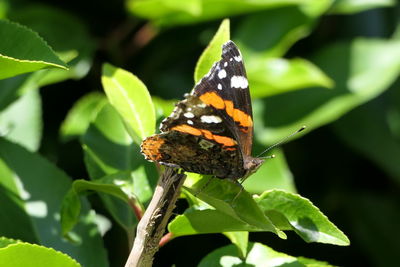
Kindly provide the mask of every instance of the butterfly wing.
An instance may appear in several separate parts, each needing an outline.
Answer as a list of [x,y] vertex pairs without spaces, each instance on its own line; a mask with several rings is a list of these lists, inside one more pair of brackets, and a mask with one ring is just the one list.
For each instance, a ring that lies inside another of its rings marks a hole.
[[146,159],[158,162],[165,165],[182,168],[187,171],[214,175],[220,178],[239,178],[245,176],[249,168],[247,163],[250,158],[253,134],[252,109],[247,79],[245,70],[240,52],[234,42],[230,41],[223,45],[222,59],[214,64],[210,71],[195,87],[191,94],[185,96],[184,100],[178,102],[172,114],[163,121],[160,126],[161,134],[149,137],[143,141],[141,148]]
[[234,139],[238,141],[241,150],[244,155],[250,156],[252,147],[253,133],[252,108],[247,77],[242,57],[240,51],[232,41],[229,41],[223,45],[222,52],[222,59],[214,64],[209,72],[194,88],[193,94],[197,96],[206,104],[216,109],[216,114],[223,118]]
[[170,131],[152,136],[145,139],[140,147],[147,160],[155,161],[167,166],[181,168],[189,172],[212,175],[219,178],[228,178],[235,179],[241,177],[245,174],[243,167],[237,164],[237,161],[241,155],[238,148],[227,149],[217,142],[195,135],[179,131]]

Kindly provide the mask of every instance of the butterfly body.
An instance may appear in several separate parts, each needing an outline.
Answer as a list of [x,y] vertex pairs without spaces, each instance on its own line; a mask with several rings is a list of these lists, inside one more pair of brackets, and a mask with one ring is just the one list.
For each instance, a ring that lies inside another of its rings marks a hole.
[[163,121],[160,127],[161,133],[148,137],[142,142],[141,150],[147,159],[168,166],[181,168],[186,171],[212,175],[222,179],[226,178],[235,180],[241,178],[245,178],[257,169],[263,163],[263,159],[251,157],[253,134],[252,110],[248,83],[242,57],[237,47],[232,41],[228,41],[223,47],[221,60],[215,63],[207,75],[203,77],[190,94],[186,95],[184,99],[177,103],[172,114]]

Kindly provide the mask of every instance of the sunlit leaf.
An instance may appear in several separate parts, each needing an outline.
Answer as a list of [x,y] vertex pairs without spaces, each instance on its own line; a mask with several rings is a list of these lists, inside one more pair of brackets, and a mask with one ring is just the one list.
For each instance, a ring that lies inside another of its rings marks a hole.
[[137,140],[137,137],[141,140],[148,136],[153,134],[155,130],[155,110],[149,93],[145,85],[134,75],[122,69],[117,68],[109,64],[104,64],[103,66],[102,83],[107,96],[110,102],[122,117],[128,126],[137,135],[132,137]]
[[195,71],[194,75],[195,83],[199,82],[202,77],[208,73],[214,63],[220,60],[221,58],[222,45],[230,40],[230,23],[228,19],[225,19],[221,24],[218,30],[200,57],[196,65]]
[[282,253],[276,251],[271,248],[260,243],[249,243],[247,256],[243,258],[238,252],[232,244],[215,250],[202,259],[198,267],[207,267],[211,266],[220,267],[243,266],[249,266],[260,267],[269,266],[284,267],[288,266],[299,267],[305,266],[314,267],[320,266],[323,267],[328,267],[332,266],[324,262],[308,259],[300,257],[298,258]]
[[30,90],[6,109],[0,113],[0,133],[7,139],[19,144],[32,151],[36,151],[39,147],[42,135],[42,112],[40,96],[38,90]]
[[283,229],[287,227],[285,222],[283,226],[280,222],[283,222],[283,218],[285,218],[293,230],[307,242],[315,242],[332,244],[345,246],[350,244],[350,242],[346,235],[341,231],[332,223],[328,219],[324,214],[308,200],[298,195],[279,190],[266,191],[259,197],[255,198],[262,211],[267,214],[278,228]]
[[3,40],[0,44],[0,79],[8,78],[20,74],[34,71],[48,67],[67,69],[67,65],[57,57],[57,56],[54,52],[38,34],[27,28],[21,25],[3,20],[0,20],[0,31],[3,37]]
[[[271,222],[268,217],[263,214],[255,202],[247,192],[241,190],[239,186],[229,181],[220,180],[215,178],[209,181],[206,177],[198,182],[190,188],[184,188],[192,194],[196,194],[199,199],[216,209],[214,210],[204,210],[196,211],[188,210],[184,215],[176,217],[174,221],[169,224],[169,229],[175,236],[182,235],[215,232],[224,232],[249,230],[256,231],[270,231],[276,234],[282,238],[286,237],[284,233],[278,230]],[[205,223],[207,221],[214,223]]]
[[18,267],[22,266],[39,267],[48,266],[77,267],[82,266],[68,255],[55,250],[51,248],[40,246],[35,244],[23,243],[16,243],[8,246],[4,248],[0,248],[0,262],[7,263],[7,267]]
[[230,239],[231,242],[237,247],[239,254],[240,257],[242,258],[246,257],[247,253],[247,249],[249,242],[249,233],[245,231],[240,231],[242,232],[224,232],[223,234]]
[[[34,73],[34,77],[30,77],[40,86],[51,84],[68,79],[79,79],[87,74],[92,64],[92,59],[94,51],[96,45],[89,32],[84,22],[79,18],[70,13],[65,9],[61,9],[50,6],[34,4],[36,5],[25,5],[21,8],[16,9],[9,13],[9,18],[14,21],[27,26],[40,34],[56,52],[59,57],[64,61],[68,63],[69,70],[49,69],[39,71]],[[72,31],[74,34],[70,34]]]

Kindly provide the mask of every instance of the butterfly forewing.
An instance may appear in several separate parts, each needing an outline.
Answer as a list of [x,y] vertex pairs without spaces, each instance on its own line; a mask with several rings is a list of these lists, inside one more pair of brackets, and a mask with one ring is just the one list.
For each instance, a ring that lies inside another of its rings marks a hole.
[[247,77],[241,53],[233,42],[230,41],[223,45],[222,54],[222,59],[214,64],[209,73],[196,85],[193,93],[198,96],[204,102],[208,105],[212,106],[217,109],[217,114],[224,119],[224,123],[228,124],[228,128],[232,131],[232,135],[238,140],[243,154],[246,155],[251,155],[251,151],[253,135],[252,108]]

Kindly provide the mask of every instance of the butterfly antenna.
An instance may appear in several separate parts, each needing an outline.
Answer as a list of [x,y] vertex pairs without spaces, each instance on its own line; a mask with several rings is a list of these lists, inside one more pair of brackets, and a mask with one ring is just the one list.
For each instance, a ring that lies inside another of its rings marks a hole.
[[[302,131],[306,128],[306,126],[302,126],[301,128],[289,135],[273,145],[269,147],[257,156],[258,157],[276,147],[281,145],[286,142],[292,137]],[[269,157],[272,157],[273,159],[274,155],[273,155]]]

